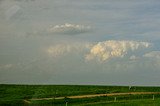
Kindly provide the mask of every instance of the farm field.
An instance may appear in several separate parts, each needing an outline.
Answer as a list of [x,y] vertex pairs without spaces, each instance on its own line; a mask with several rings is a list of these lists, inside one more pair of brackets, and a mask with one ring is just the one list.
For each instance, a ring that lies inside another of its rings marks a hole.
[[0,87],[0,105],[11,106],[9,105],[15,106],[19,105],[20,106],[26,105],[33,106],[66,106],[64,105],[73,106],[105,106],[106,104],[110,106],[121,105],[135,105],[139,104],[146,105],[155,105],[153,106],[160,104],[160,87],[146,87],[134,86],[130,87],[126,86],[103,86],[83,85],[7,85],[1,84]]

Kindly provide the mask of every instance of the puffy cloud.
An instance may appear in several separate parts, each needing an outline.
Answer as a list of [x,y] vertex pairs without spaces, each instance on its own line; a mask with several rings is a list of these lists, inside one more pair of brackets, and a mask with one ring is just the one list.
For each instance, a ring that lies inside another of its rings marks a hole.
[[63,25],[59,25],[51,26],[48,30],[49,33],[62,34],[66,34],[70,35],[83,33],[87,32],[91,29],[90,26],[79,25],[66,23]]
[[160,51],[153,51],[148,53],[147,53],[143,55],[144,57],[155,58],[160,58]]
[[86,55],[86,59],[88,60],[97,59],[101,61],[105,61],[111,58],[118,57],[123,57],[129,53],[131,53],[133,56],[132,52],[139,50],[143,48],[148,48],[152,45],[150,43],[146,42],[129,41],[120,41],[114,40],[110,40],[108,41],[100,42],[95,45],[91,48],[90,53]]

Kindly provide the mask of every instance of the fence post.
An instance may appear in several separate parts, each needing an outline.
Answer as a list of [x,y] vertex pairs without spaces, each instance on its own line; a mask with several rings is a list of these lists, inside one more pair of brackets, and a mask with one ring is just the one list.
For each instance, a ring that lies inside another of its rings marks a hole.
[[115,103],[117,99],[117,98],[115,96],[114,101]]
[[154,94],[152,100],[154,100],[155,99]]
[[68,102],[66,102],[66,106],[68,105]]

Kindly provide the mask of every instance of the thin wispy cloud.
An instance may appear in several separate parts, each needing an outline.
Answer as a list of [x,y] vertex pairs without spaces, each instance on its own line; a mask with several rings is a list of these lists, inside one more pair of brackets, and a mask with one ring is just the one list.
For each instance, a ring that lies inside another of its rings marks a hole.
[[11,64],[1,64],[0,67],[1,70],[6,70],[10,69],[15,65]]
[[82,53],[84,53],[90,49],[92,45],[91,43],[85,43],[87,42],[79,43],[81,42],[77,43],[71,43],[67,44],[63,43],[65,44],[61,43],[63,44],[58,44],[51,46],[46,50],[49,55],[55,57],[62,57],[67,55],[68,54],[74,54],[85,55]]
[[156,59],[154,58],[160,59],[160,51],[151,51],[151,52],[144,54],[144,57],[152,58]]

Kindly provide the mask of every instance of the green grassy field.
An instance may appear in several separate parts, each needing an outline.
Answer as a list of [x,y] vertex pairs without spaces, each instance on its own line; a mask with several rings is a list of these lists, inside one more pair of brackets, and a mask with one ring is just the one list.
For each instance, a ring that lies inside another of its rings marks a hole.
[[[117,100],[115,103],[114,100],[115,97],[97,97],[91,98],[75,99],[71,99],[67,98],[59,100],[45,100],[37,101],[31,100],[30,103],[30,104],[25,103],[24,100],[28,100],[33,98],[42,98],[53,97],[51,98],[60,97],[65,97],[73,95],[77,95],[96,94],[115,93],[124,92],[160,92],[160,87],[132,87],[130,90],[128,86],[99,86],[71,85],[7,85],[1,84],[0,87],[0,106],[3,105],[11,105],[13,106],[22,105],[41,106],[39,105],[46,106],[46,104],[49,106],[55,105],[53,106],[65,106],[66,101],[67,101],[69,106],[74,105],[80,106],[81,105],[93,105],[98,106],[105,105],[106,103],[110,105],[122,104],[122,106],[125,102],[126,106],[128,104],[134,104],[138,103],[142,101],[145,103],[144,101],[148,99],[151,100],[152,98],[152,95],[132,95],[120,96],[116,96]],[[160,96],[157,94],[158,95],[153,95],[155,96],[155,100],[153,101],[152,99],[151,104],[153,102],[154,104],[158,103],[159,104],[160,99],[159,101]],[[138,100],[136,102],[132,101],[134,100]],[[125,100],[126,102],[123,101]]]
[[154,100],[148,99],[141,99],[139,100],[130,100],[126,101],[128,100],[123,100],[116,102],[100,102],[90,103],[83,105],[75,105],[78,106],[107,106],[105,105],[110,106],[159,106],[160,104],[160,99],[157,99],[153,101]]

